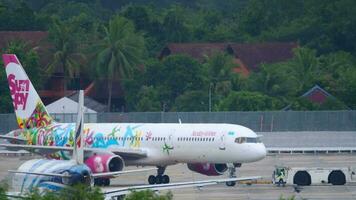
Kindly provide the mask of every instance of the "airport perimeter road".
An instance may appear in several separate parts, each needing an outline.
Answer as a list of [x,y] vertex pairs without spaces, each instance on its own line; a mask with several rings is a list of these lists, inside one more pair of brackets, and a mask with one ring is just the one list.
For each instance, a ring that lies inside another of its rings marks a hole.
[[[288,197],[295,195],[296,199],[321,200],[332,200],[336,199],[351,200],[356,200],[356,184],[351,184],[344,186],[308,186],[302,187],[301,192],[296,193],[293,187],[289,186],[285,187],[278,187],[266,184],[259,185],[240,185],[233,187],[227,187],[224,185],[209,186],[201,189],[192,188],[175,190],[173,191],[174,199],[178,200],[182,199],[187,200],[198,200],[202,199],[207,200],[219,199],[236,200],[278,200],[280,196]],[[254,163],[243,165],[238,171],[238,176],[263,176],[264,179],[271,179],[271,175],[275,165],[284,165],[292,167],[345,167],[352,166],[356,167],[356,154],[338,155],[283,155],[269,156],[264,160]],[[208,177],[189,171],[185,165],[180,164],[174,166],[168,167],[166,172],[169,174],[172,182],[209,179],[214,178],[222,178],[226,176],[212,177]],[[120,187],[124,186],[142,184],[147,184],[147,178],[152,172],[143,172],[143,173],[123,175],[112,181],[112,185]],[[16,169],[25,160],[20,160],[20,157],[0,157],[0,179],[4,179],[8,169]]]

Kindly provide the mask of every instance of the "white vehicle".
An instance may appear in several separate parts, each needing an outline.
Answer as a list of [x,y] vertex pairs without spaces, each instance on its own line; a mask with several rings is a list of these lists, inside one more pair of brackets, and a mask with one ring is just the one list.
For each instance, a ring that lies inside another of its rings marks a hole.
[[353,169],[348,167],[340,168],[341,167],[316,168],[318,167],[311,168],[301,167],[297,167],[289,168],[291,167],[278,166],[273,173],[272,178],[274,184],[285,186],[286,184],[291,185],[301,185],[299,186],[318,185],[328,184],[337,185],[343,185],[353,180],[355,173]]
[[[178,163],[187,163],[190,170],[210,176],[222,175],[227,169],[230,178],[236,177],[234,169],[243,163],[259,161],[266,156],[266,148],[254,131],[243,126],[230,124],[204,124],[154,123],[85,123],[84,128],[84,162],[91,170],[93,174],[100,173],[121,171],[126,165],[145,166],[157,166],[157,174],[148,176],[148,182],[151,184],[170,183],[169,175],[164,174],[166,167]],[[7,140],[13,144],[0,144],[0,146],[15,150],[31,150],[46,156],[50,155],[54,158],[69,160],[74,143],[75,123],[56,123],[49,114],[16,56],[12,54],[4,54],[3,59],[18,124],[20,128],[0,137]],[[110,177],[95,178],[95,185],[110,185]],[[236,182],[227,182],[227,186],[233,186]]]

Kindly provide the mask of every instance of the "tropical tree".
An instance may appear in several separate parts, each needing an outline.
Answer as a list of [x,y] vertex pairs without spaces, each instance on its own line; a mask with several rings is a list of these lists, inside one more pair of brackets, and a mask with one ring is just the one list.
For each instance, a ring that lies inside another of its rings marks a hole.
[[163,195],[160,195],[151,190],[145,190],[141,191],[134,191],[130,193],[130,194],[125,197],[125,200],[172,200],[173,198],[173,196],[171,192],[169,192]]
[[[9,43],[3,52],[10,54],[16,54],[21,63],[22,64],[35,87],[41,89],[43,86],[43,82],[45,78],[44,71],[40,69],[39,62],[39,57],[36,51],[32,48],[25,42],[20,40],[14,40]],[[11,97],[9,90],[6,73],[5,70],[0,70],[0,112],[5,113],[9,113],[13,111],[11,103],[12,102]],[[4,66],[1,60],[0,62],[0,66]]]
[[159,94],[157,89],[156,89],[152,86],[144,86],[146,85],[142,86],[138,94],[137,93],[138,99],[138,100],[136,103],[136,111],[145,112],[152,111],[150,112],[156,111],[160,111],[161,109],[161,104],[159,100]]
[[263,94],[258,92],[252,92],[244,91],[238,92],[232,91],[226,98],[222,100],[221,101],[218,106],[219,111],[254,111],[275,110],[280,110],[283,106],[281,102],[277,99]]
[[289,97],[293,97],[298,94],[299,85],[298,81],[294,75],[294,69],[289,63],[283,62],[284,63],[266,64],[262,64],[259,72],[251,74],[247,82],[247,88],[253,91],[257,91],[261,92],[270,96]]
[[80,62],[84,63],[85,59],[85,55],[79,52],[79,37],[77,37],[75,24],[68,22],[68,23],[60,20],[56,17],[53,17],[52,24],[49,29],[49,40],[53,46],[53,57],[52,62],[48,65],[47,72],[52,73],[56,72],[59,68],[63,70],[64,78],[64,85],[63,87],[65,92],[67,89],[68,81],[67,77],[72,78],[79,74],[80,70]]
[[6,183],[2,181],[1,183],[0,181],[0,200],[8,200],[7,195],[6,197],[6,193],[8,189],[8,184],[6,184]]
[[175,99],[175,104],[173,108],[173,110],[181,112],[187,112],[202,111],[206,111],[209,109],[208,105],[208,101],[209,97],[208,96],[208,92],[203,90],[197,90],[193,91],[187,91],[182,94]]
[[97,62],[96,66],[97,72],[99,76],[103,76],[107,79],[108,83],[108,106],[109,112],[111,107],[112,91],[113,81],[117,79],[127,79],[132,75],[133,69],[142,63],[142,59],[145,51],[144,44],[144,39],[142,35],[136,32],[134,26],[132,22],[125,18],[120,16],[115,16],[109,23],[108,27],[104,27],[104,38],[100,41],[96,47],[98,49],[97,56]]
[[35,87],[40,89],[42,88],[45,75],[44,74],[44,70],[41,69],[39,61],[39,57],[36,51],[34,49],[37,47],[31,48],[25,41],[19,40],[10,41],[5,50],[5,53],[12,54],[16,54],[16,55],[22,64],[25,70]]
[[294,70],[294,75],[299,85],[298,91],[302,91],[308,89],[313,86],[315,81],[315,77],[319,76],[320,75],[319,66],[319,61],[316,56],[316,51],[312,49],[304,48],[298,48],[294,50],[294,57],[291,61],[291,63],[290,63]]
[[175,5],[168,9],[168,10],[164,18],[163,23],[164,30],[165,34],[165,39],[169,42],[185,42],[189,40],[190,38],[190,31],[185,23],[185,19],[184,17],[185,15],[184,10],[181,6]]
[[206,71],[207,77],[209,84],[209,92],[213,100],[212,104],[217,104],[222,98],[227,96],[231,91],[233,87],[234,79],[237,75],[232,71],[237,64],[233,63],[233,59],[231,55],[224,53],[220,52],[216,52],[209,56],[205,56],[205,61],[203,65]]

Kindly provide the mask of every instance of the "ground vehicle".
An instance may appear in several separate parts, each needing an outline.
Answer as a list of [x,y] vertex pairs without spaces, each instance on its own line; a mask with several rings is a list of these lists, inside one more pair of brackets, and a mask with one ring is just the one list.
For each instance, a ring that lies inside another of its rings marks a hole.
[[282,185],[283,186],[287,184],[290,185],[294,184],[302,186],[324,184],[343,185],[351,181],[355,178],[355,172],[353,168],[347,167],[337,167],[321,168],[313,167],[315,168],[301,167],[292,167],[294,168],[283,166],[276,166],[272,176],[273,183],[278,185],[278,186]]

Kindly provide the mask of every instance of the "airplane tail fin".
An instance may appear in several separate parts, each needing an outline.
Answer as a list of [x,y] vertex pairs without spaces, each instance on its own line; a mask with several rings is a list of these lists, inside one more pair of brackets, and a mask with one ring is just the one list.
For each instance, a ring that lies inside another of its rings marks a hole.
[[50,124],[54,121],[47,111],[44,105],[35,89],[15,54],[3,54],[2,56],[5,67],[8,82],[11,95],[16,116],[18,125],[20,129],[26,128],[41,127],[46,126]]
[[79,90],[78,112],[76,125],[75,134],[75,140],[73,154],[73,158],[76,162],[78,164],[83,164],[84,162],[84,138],[83,134],[84,118],[84,95],[83,90]]

